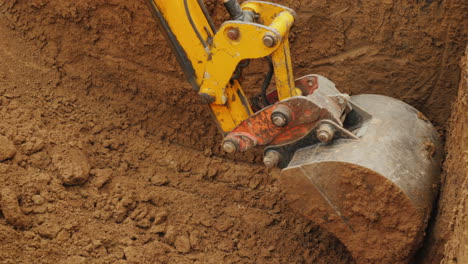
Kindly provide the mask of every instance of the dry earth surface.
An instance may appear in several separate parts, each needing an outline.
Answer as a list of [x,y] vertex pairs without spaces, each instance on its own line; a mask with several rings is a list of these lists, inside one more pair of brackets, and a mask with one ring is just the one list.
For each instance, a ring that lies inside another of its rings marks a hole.
[[[284,201],[277,171],[267,172],[259,162],[260,152],[232,156],[224,154],[219,147],[221,137],[207,107],[201,103],[184,79],[173,55],[142,1],[102,0],[57,1],[43,0],[7,0],[0,3],[0,263],[353,263],[350,255],[338,241],[309,221],[295,214]],[[402,100],[418,108],[448,136],[447,157],[440,201],[424,249],[418,257],[420,263],[463,263],[466,258],[466,207],[467,157],[466,72],[462,73],[461,86],[459,61],[466,46],[466,3],[462,0],[391,1],[286,0],[277,2],[294,8],[298,14],[298,21],[292,32],[292,52],[296,77],[313,72],[327,76],[335,82],[341,91],[352,94],[367,93],[385,94]],[[264,64],[254,63],[244,78],[249,94],[257,91],[264,73]],[[222,6],[211,0],[205,2],[218,23],[227,18]],[[449,123],[451,106],[458,94],[458,99]]]

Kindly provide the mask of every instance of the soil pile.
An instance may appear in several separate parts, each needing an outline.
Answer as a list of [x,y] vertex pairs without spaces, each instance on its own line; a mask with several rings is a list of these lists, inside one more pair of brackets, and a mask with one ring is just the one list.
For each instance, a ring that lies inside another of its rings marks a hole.
[[[155,261],[162,263],[352,263],[348,252],[337,240],[310,222],[292,212],[285,204],[276,172],[267,173],[262,166],[255,163],[261,157],[255,153],[226,157],[219,148],[220,136],[208,110],[185,81],[174,57],[142,1],[102,0],[58,1],[0,1],[0,206],[0,262],[5,263],[140,263]],[[296,76],[312,73],[323,74],[336,82],[341,91],[349,93],[381,93],[401,99],[417,107],[442,128],[449,115],[449,109],[459,77],[457,61],[465,47],[464,1],[421,1],[410,3],[395,1],[334,1],[285,0],[280,2],[298,11],[298,22],[292,33],[292,51]],[[263,65],[254,65],[244,81],[249,93],[257,92],[264,74]],[[206,3],[218,22],[227,17],[222,6],[213,0]]]
[[131,118],[121,102],[86,94],[86,89],[76,89],[70,81],[61,79],[60,74],[56,69],[45,66],[44,57],[34,52],[24,52],[38,49],[33,45],[29,45],[3,26],[0,30],[2,36],[0,73],[0,115],[1,153],[4,160],[0,163],[1,194],[0,237],[0,263],[155,263],[349,263],[350,258],[343,246],[313,224],[291,212],[283,201],[275,175],[265,173],[263,166],[227,160],[214,156],[208,151],[203,152],[173,144],[146,131],[138,121]]

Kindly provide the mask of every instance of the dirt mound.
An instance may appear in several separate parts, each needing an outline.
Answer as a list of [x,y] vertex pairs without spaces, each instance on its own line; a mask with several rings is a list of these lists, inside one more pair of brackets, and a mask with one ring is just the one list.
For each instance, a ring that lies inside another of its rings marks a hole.
[[[352,263],[348,252],[337,240],[310,222],[295,214],[286,206],[276,172],[268,173],[257,162],[260,158],[257,152],[227,158],[219,148],[220,136],[208,110],[185,81],[174,57],[142,1],[102,0],[60,1],[35,0],[31,1],[5,1],[0,3],[0,184],[2,212],[0,216],[0,263],[30,263],[39,260],[45,263],[272,263]],[[459,77],[457,61],[463,51],[465,31],[463,25],[464,1],[420,1],[411,4],[394,1],[375,1],[279,1],[298,10],[298,22],[292,33],[292,51],[296,76],[315,73],[330,77],[344,93],[381,93],[405,100],[420,109],[443,128]],[[262,64],[254,64],[246,77],[245,86],[256,92],[264,73]],[[218,22],[226,17],[221,5],[213,0],[206,3]]]
[[62,79],[55,69],[43,66],[43,57],[21,51],[35,48],[22,42],[8,30],[1,28],[2,35],[7,36],[2,43],[2,60],[0,72],[7,73],[0,80],[1,116],[0,133],[7,136],[1,140],[8,146],[6,160],[0,163],[2,188],[2,217],[0,217],[1,263],[30,263],[40,259],[46,263],[114,263],[118,262],[139,263],[159,262],[164,263],[225,263],[233,262],[274,263],[296,262],[345,263],[349,261],[348,253],[334,238],[326,234],[311,223],[291,213],[283,201],[275,176],[265,173],[262,166],[226,160],[214,156],[208,151],[202,152],[172,144],[146,131],[139,122],[131,119],[120,103],[86,94],[86,90],[74,89],[71,82]]

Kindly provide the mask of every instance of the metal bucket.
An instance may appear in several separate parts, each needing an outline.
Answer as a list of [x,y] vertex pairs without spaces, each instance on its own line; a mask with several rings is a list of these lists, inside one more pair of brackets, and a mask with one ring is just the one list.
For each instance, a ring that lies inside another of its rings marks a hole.
[[351,98],[352,102],[358,105],[373,117],[354,132],[359,138],[358,140],[346,139],[339,139],[327,144],[318,144],[297,150],[287,168],[281,172],[281,180],[286,192],[288,201],[294,209],[333,234],[347,247],[357,263],[407,263],[421,243],[438,186],[443,149],[438,133],[432,125],[419,111],[400,101],[380,95],[358,95]]

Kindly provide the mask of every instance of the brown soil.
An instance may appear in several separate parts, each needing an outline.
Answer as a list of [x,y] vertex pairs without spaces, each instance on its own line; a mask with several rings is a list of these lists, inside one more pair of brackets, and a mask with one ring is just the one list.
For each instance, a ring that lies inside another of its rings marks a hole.
[[[103,0],[59,1],[42,0],[22,1],[0,1],[0,263],[352,263],[349,253],[335,238],[295,213],[286,205],[276,171],[268,173],[259,162],[258,151],[232,157],[222,153],[219,146],[221,138],[207,108],[185,82],[174,57],[142,1]],[[466,1],[391,1],[285,0],[280,2],[298,11],[298,22],[292,33],[292,52],[296,76],[312,73],[323,74],[333,80],[341,91],[352,94],[379,93],[401,99],[415,106],[443,130],[450,113],[450,106],[455,97],[459,76],[458,62],[466,43]],[[463,136],[462,119],[467,103],[460,99],[452,121],[452,131],[448,146],[449,156],[439,212],[439,231],[435,228],[432,235],[446,234],[445,239],[431,245],[437,253],[428,263],[437,263],[442,257],[451,258],[463,250],[463,226],[466,222],[463,204],[456,202],[467,195],[462,191],[463,173],[458,154],[466,152],[458,140]],[[264,69],[259,62],[248,73],[245,84],[249,92],[257,91]],[[213,0],[206,3],[218,22],[226,17],[223,8]],[[444,254],[444,241],[450,241]],[[452,219],[455,207],[458,216]]]
[[447,144],[447,158],[444,167],[444,172],[442,176],[442,187],[438,209],[433,225],[430,229],[427,244],[421,254],[422,263],[442,263],[446,264],[459,263],[468,263],[468,114],[467,110],[468,104],[468,47],[461,64],[462,71],[460,84],[457,99],[453,106],[452,113],[449,123],[449,130]]

